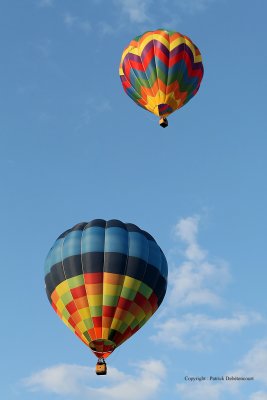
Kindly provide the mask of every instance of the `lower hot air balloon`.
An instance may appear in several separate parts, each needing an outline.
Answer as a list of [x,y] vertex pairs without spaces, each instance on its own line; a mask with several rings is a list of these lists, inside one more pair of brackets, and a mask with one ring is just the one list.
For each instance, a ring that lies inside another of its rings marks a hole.
[[170,31],[162,29],[146,32],[142,35],[135,37],[125,49],[122,55],[119,71],[120,76],[123,87],[126,93],[136,104],[160,117],[159,124],[165,128],[168,124],[167,116],[183,106],[198,92],[203,75],[203,69],[202,58],[199,50],[195,44],[186,36],[174,31]]
[[105,359],[119,346],[133,335],[146,323],[159,307],[166,293],[168,268],[166,259],[162,251],[152,236],[135,225],[117,220],[108,220],[96,219],[92,221],[80,223],[60,235],[47,255],[45,266],[45,283],[47,296],[52,306],[60,318],[97,357],[96,371],[97,375],[104,375],[108,372]]

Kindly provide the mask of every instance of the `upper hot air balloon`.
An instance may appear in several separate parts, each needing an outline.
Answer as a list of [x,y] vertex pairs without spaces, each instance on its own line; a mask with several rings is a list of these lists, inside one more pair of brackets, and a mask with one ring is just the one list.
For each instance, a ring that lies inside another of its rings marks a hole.
[[128,96],[138,105],[160,117],[159,124],[163,127],[168,126],[167,116],[187,103],[198,92],[203,75],[203,69],[202,58],[199,50],[193,42],[187,37],[177,32],[160,29],[146,32],[144,34],[133,39],[123,52],[120,65],[119,72],[123,87]]
[[81,223],[66,231],[57,239],[47,256],[45,264],[45,281],[47,296],[53,308],[66,325],[86,344],[99,359],[95,369],[98,375],[106,374],[106,365],[105,360],[113,351],[142,327],[156,311],[165,296],[168,270],[166,259],[162,251],[152,236],[135,225],[115,220],[106,221],[101,219],[97,219],[87,223]]

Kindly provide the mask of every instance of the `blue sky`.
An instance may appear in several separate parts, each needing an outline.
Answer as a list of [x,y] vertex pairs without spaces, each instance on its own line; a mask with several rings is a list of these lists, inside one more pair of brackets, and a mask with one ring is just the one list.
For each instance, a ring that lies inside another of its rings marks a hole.
[[[4,302],[1,335],[1,396],[6,399],[96,399],[102,395],[108,400],[133,399],[230,400],[234,399],[267,400],[266,225],[267,186],[266,181],[266,71],[267,61],[265,48],[267,4],[263,1],[219,0],[79,0],[8,0],[2,1],[0,17],[0,154],[2,190],[0,200],[2,215],[2,298]],[[96,377],[94,370],[95,358],[62,323],[50,307],[44,291],[43,272],[44,258],[58,234],[77,223],[95,218],[115,218],[134,223],[153,235],[167,256],[170,272],[168,292],[158,313],[132,338],[108,359],[109,372],[106,377]],[[124,94],[118,74],[121,53],[132,38],[147,30],[160,27],[171,28],[189,36],[202,52],[205,74],[199,93],[186,106],[170,117],[168,129],[162,130],[154,116],[138,107]],[[253,382],[189,382],[184,377],[221,376],[254,376]]]

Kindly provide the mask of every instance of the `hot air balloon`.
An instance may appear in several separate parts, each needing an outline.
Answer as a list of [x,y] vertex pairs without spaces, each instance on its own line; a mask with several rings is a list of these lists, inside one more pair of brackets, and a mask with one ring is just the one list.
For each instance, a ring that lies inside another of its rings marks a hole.
[[136,104],[160,117],[160,125],[165,128],[168,124],[167,116],[187,103],[198,92],[203,75],[203,71],[202,58],[199,50],[193,42],[187,37],[177,32],[160,29],[146,32],[144,34],[133,39],[123,52],[120,65],[119,72],[123,87],[126,93]]
[[108,220],[96,219],[90,222],[79,223],[59,236],[47,256],[45,264],[45,283],[47,296],[53,308],[62,320],[95,355],[98,359],[96,370],[97,375],[104,375],[107,371],[105,360],[114,350],[135,333],[146,323],[159,307],[166,293],[168,268],[165,256],[153,237],[133,224],[122,222],[118,220]]

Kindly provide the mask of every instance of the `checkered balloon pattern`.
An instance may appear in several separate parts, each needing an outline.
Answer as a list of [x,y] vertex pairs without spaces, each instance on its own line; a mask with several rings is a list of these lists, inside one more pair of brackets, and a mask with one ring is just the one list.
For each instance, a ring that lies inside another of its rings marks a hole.
[[47,256],[45,264],[45,281],[47,296],[53,308],[66,325],[86,344],[98,358],[106,358],[120,345],[129,338],[145,324],[158,308],[166,294],[168,268],[166,259],[162,251],[152,236],[135,225],[115,220],[108,221],[97,219],[88,223],[84,222],[76,225],[59,236]]

